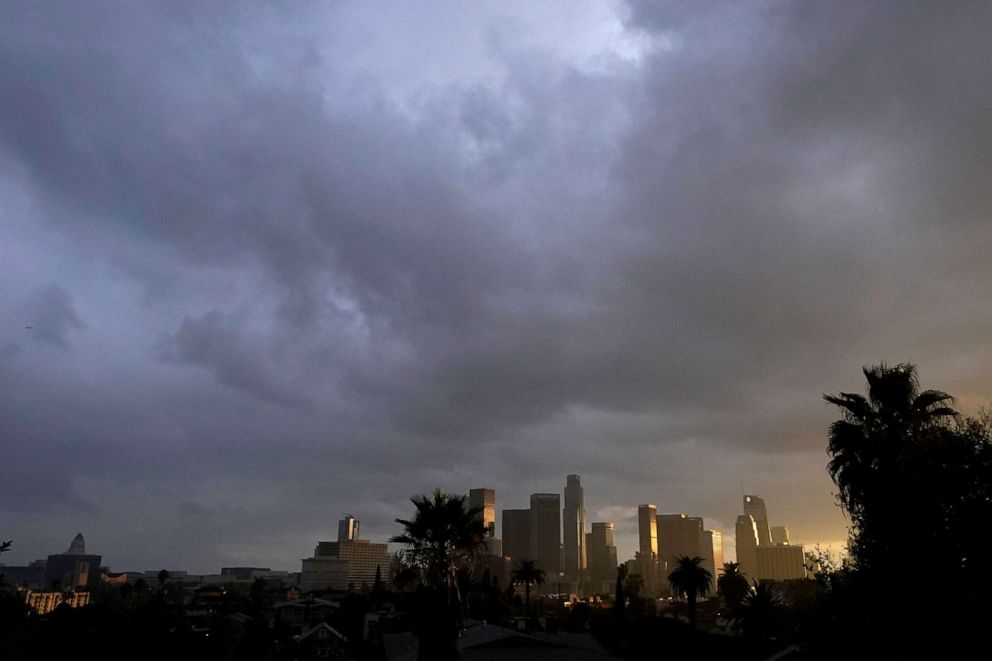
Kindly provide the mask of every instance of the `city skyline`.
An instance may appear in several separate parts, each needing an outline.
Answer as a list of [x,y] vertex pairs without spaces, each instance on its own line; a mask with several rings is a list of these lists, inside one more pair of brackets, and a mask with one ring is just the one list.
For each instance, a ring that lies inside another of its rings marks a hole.
[[[657,517],[656,538],[659,560],[665,561],[660,552],[663,547],[661,539],[662,518],[686,518],[686,514],[661,511],[653,504],[647,505],[641,504],[633,508],[633,516],[622,517],[618,520],[600,521],[586,519],[583,539],[592,532],[592,525],[610,524],[610,540],[615,544],[617,562],[623,563],[634,559],[641,544],[641,512],[650,507],[650,520],[653,526]],[[495,520],[495,536],[505,554],[510,554],[505,544],[505,526],[503,515],[506,510],[523,515],[521,521],[526,537],[525,545],[528,551],[515,553],[514,561],[523,557],[534,559],[544,552],[531,543],[537,523],[530,509],[503,508],[496,489],[472,487],[465,492],[465,508],[472,507],[470,495],[475,497],[477,502],[487,505]],[[714,533],[721,539],[724,561],[740,560],[736,557],[735,528],[724,529],[719,527],[719,521],[711,517],[689,517],[689,520],[696,521],[701,534],[704,518],[706,522],[707,534]],[[565,570],[564,557],[564,528],[568,513],[566,508],[561,506],[564,501],[559,493],[532,493],[528,497],[530,503],[545,501],[549,504],[544,506],[544,520],[549,518],[553,509],[551,497],[557,496],[557,522],[560,551],[563,562],[561,569]],[[344,514],[332,527],[336,534],[324,533],[324,537],[334,537],[339,542],[358,538],[361,520],[351,514]],[[788,543],[811,550],[816,545],[837,555],[843,552],[845,540],[805,542],[801,539],[792,536]],[[31,562],[43,559],[44,555],[29,559],[24,559],[31,554],[27,552],[17,556],[12,554],[4,559],[7,566],[24,566]],[[284,571],[294,571],[292,562],[286,567],[281,566],[270,557],[256,556],[254,564],[245,562],[241,566],[276,566]],[[167,567],[163,564],[160,568],[190,570],[196,573],[208,573],[213,568],[202,564],[203,560],[196,560],[198,564]],[[386,540],[395,533],[382,537],[368,536],[367,542],[380,543],[388,547],[391,554],[404,547]],[[141,566],[125,563],[112,566],[110,560],[103,565],[118,571],[122,569],[145,571],[156,565]],[[629,555],[619,543],[623,537],[632,540]],[[747,508],[750,498],[761,500],[758,495],[744,495],[743,505]],[[790,522],[790,526],[774,526],[791,532],[797,522]],[[568,474],[569,483],[577,482],[581,475]],[[625,530],[625,521],[633,520],[634,530]],[[702,553],[701,548],[693,547],[692,554]],[[685,541],[680,539],[677,543],[682,546]],[[742,517],[737,516],[737,526]],[[762,499],[760,507],[766,506]],[[112,551],[107,557],[113,559]],[[80,532],[76,539],[82,539]],[[798,529],[803,527],[799,521]]]
[[565,475],[581,474],[587,521],[614,521],[621,558],[633,553],[636,505],[653,501],[663,513],[686,512],[729,534],[735,529],[741,486],[767,499],[773,522],[788,524],[794,540],[839,545],[848,535],[826,467],[828,429],[838,413],[821,395],[862,390],[862,366],[912,362],[923,384],[956,394],[955,409],[972,416],[992,400],[989,287],[992,90],[979,63],[992,60],[985,3],[954,3],[952,10],[903,2],[665,3],[636,0],[462,3],[301,3],[286,11],[255,3],[123,3],[11,0],[0,7],[0,392],[0,534],[16,543],[2,561],[23,563],[64,547],[66,535],[82,532],[112,565],[293,566],[315,539],[334,539],[334,522],[346,511],[362,520],[362,537],[388,540],[416,494],[490,486],[506,508],[527,508],[530,494],[561,490]]

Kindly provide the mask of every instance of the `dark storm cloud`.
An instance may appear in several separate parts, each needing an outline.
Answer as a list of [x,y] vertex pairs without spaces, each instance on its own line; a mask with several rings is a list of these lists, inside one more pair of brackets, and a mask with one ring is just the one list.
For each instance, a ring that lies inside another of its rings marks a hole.
[[50,284],[35,291],[28,297],[23,306],[23,317],[26,323],[25,330],[29,331],[28,336],[36,341],[65,349],[68,345],[68,336],[71,331],[83,329],[84,325],[76,313],[72,299],[63,288],[55,284]]
[[[519,6],[483,19],[451,8],[425,36],[422,16],[399,5],[380,15],[363,6],[306,4],[287,10],[261,5],[9,4],[0,12],[0,191],[13,220],[0,236],[12,249],[2,268],[13,286],[0,299],[5,317],[33,310],[38,341],[69,348],[60,361],[4,329],[3,400],[0,431],[19,479],[0,482],[0,496],[21,529],[44,507],[54,529],[82,508],[123,522],[116,531],[94,516],[85,521],[137,563],[164,549],[189,563],[265,562],[265,544],[244,531],[270,529],[287,541],[269,552],[291,563],[345,511],[364,508],[365,530],[384,538],[412,492],[491,484],[504,506],[525,506],[527,493],[558,488],[567,472],[583,473],[591,511],[619,519],[624,507],[655,499],[663,510],[697,511],[729,527],[743,475],[811,538],[843,537],[823,469],[824,392],[856,389],[859,366],[879,359],[918,361],[925,383],[977,400],[988,397],[990,162],[989,9],[986,5],[661,3],[635,2],[616,9],[609,38],[588,30],[541,42],[559,9]],[[217,543],[199,557],[179,547],[144,547],[124,533],[142,517],[158,520],[164,545],[214,534]],[[822,496],[795,504],[813,482]]]

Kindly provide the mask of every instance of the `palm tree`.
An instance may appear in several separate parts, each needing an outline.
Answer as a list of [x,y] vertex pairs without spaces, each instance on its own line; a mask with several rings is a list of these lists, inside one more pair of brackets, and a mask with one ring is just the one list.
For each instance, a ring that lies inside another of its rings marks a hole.
[[920,392],[914,364],[904,363],[890,369],[883,363],[877,366],[864,367],[863,372],[868,384],[868,397],[852,393],[839,393],[835,395],[824,395],[824,399],[842,409],[844,417],[830,425],[828,453],[832,456],[827,468],[840,491],[841,503],[853,517],[860,516],[866,490],[874,472],[881,468],[899,449],[898,444],[912,441],[914,436],[957,415],[956,411],[948,406],[954,400],[948,393],[935,390]]
[[395,536],[389,541],[407,545],[399,554],[404,562],[419,569],[427,587],[424,597],[431,603],[424,610],[418,659],[457,659],[458,655],[456,643],[460,618],[461,600],[457,586],[456,573],[460,566],[472,559],[477,552],[485,547],[485,527],[478,515],[482,508],[466,508],[465,496],[448,494],[437,488],[431,496],[420,495],[410,498],[416,509],[414,518],[410,520],[396,519],[404,528],[403,534]]
[[411,564],[420,567],[427,583],[435,587],[451,587],[454,583],[454,577],[460,561],[471,558],[480,550],[485,548],[486,527],[477,516],[483,508],[465,508],[465,496],[446,494],[442,489],[436,489],[431,496],[420,495],[410,498],[417,510],[413,520],[396,519],[404,528],[404,533],[393,537],[390,541],[407,545],[408,549],[401,551],[402,556]]
[[732,615],[741,604],[749,592],[749,585],[739,562],[728,562],[723,564],[723,571],[717,580],[717,592],[723,599],[728,612]]
[[915,367],[908,363],[890,368],[883,364],[862,368],[869,387],[867,397],[852,393],[824,394],[824,400],[841,408],[843,417],[830,425],[828,438],[829,472],[837,487],[840,503],[850,517],[854,529],[852,555],[857,565],[869,570],[875,563],[886,563],[893,553],[899,553],[901,541],[894,532],[904,523],[892,518],[906,511],[902,500],[909,495],[906,491],[907,460],[917,455],[925,456],[925,447],[947,430],[947,421],[958,415],[949,405],[954,399],[945,392],[934,390],[920,392]]
[[697,596],[705,596],[710,590],[712,583],[712,574],[701,564],[705,561],[700,557],[679,556],[676,560],[676,568],[669,574],[668,579],[673,593],[677,596],[686,598],[689,610],[690,626],[692,630],[696,630],[696,604]]
[[521,558],[517,567],[511,573],[511,583],[522,583],[525,587],[525,617],[527,630],[530,631],[530,589],[531,585],[542,585],[545,581],[545,573],[536,560]]
[[744,598],[736,620],[736,626],[743,630],[744,634],[750,637],[765,639],[771,637],[773,630],[775,615],[781,603],[780,592],[774,583],[766,581],[760,582],[755,581]]

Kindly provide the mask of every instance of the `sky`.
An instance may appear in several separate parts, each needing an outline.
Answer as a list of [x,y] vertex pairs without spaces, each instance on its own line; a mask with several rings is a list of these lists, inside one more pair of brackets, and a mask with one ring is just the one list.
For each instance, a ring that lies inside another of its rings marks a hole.
[[948,390],[969,415],[991,400],[992,272],[992,5],[980,2],[614,2],[211,2],[5,2],[0,9],[0,518],[0,538],[15,540],[8,565],[63,552],[78,531],[113,570],[170,568],[205,572],[239,564],[297,571],[319,539],[333,539],[342,512],[361,519],[363,536],[384,542],[412,512],[412,494],[494,487],[499,509],[527,507],[529,493],[562,491],[568,472],[582,475],[589,521],[615,521],[621,560],[635,552],[637,504],[705,517],[707,528],[723,529],[728,560],[743,489],[766,498],[772,525],[788,525],[799,543],[839,546],[848,532],[825,467],[827,425],[837,417],[822,394],[863,391],[862,365],[915,362],[923,387]]

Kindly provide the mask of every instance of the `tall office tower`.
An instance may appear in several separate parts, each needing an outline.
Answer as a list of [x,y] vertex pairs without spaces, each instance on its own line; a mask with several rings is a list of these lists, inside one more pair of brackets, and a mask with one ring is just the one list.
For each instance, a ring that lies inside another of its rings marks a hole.
[[657,523],[659,542],[659,559],[662,571],[667,577],[667,572],[673,568],[677,558],[683,556],[693,557],[702,555],[700,540],[704,525],[702,517],[690,517],[684,513],[664,514],[657,515]]
[[617,564],[617,551],[614,539],[615,528],[613,522],[593,522],[591,526],[591,532],[585,535],[587,553],[589,581],[594,592],[610,592],[609,584],[616,580]]
[[86,553],[85,540],[79,532],[71,541],[66,553],[49,555],[45,563],[43,587],[47,589],[55,582],[59,583],[64,590],[72,590],[78,588],[88,590],[97,588],[100,584],[101,578],[100,567],[102,556]]
[[658,551],[657,510],[655,504],[643,504],[638,507],[639,552],[646,557],[657,557]]
[[328,589],[341,591],[353,589],[358,590],[367,590],[373,586],[377,569],[381,575],[387,575],[390,564],[390,556],[386,543],[375,543],[358,538],[358,521],[346,514],[344,519],[339,521],[337,542],[319,541],[312,557],[303,559],[300,582],[301,588],[305,591]]
[[570,577],[577,577],[582,570],[586,569],[587,561],[587,552],[585,544],[585,521],[584,496],[579,475],[571,474],[567,476],[567,483],[564,491],[563,530],[563,567],[566,574]]
[[530,496],[530,557],[538,562],[539,567],[545,571],[547,581],[552,582],[557,581],[561,568],[561,499],[559,494],[538,493]]
[[504,509],[502,513],[502,547],[503,555],[511,558],[512,566],[515,567],[521,558],[530,558],[530,509]]
[[746,514],[737,517],[735,529],[737,562],[741,565],[741,570],[749,579],[756,578],[758,569],[757,560],[757,551],[759,539],[757,525],[753,516]]
[[495,490],[486,488],[479,488],[475,489],[471,489],[469,495],[469,508],[481,508],[478,518],[484,523],[487,532],[486,536],[490,538],[495,537],[496,510]]
[[776,526],[771,528],[771,539],[773,544],[777,546],[786,546],[791,545],[791,537],[789,528],[785,526]]
[[699,555],[704,559],[703,565],[711,573],[714,589],[719,575],[722,573],[724,561],[723,548],[722,532],[711,530],[704,530],[700,532],[700,551]]
[[744,514],[753,516],[757,528],[759,545],[771,545],[771,539],[767,512],[765,502],[761,497],[754,495],[743,495]]
[[338,521],[338,542],[354,541],[359,539],[359,521],[349,514],[345,514],[343,519]]

